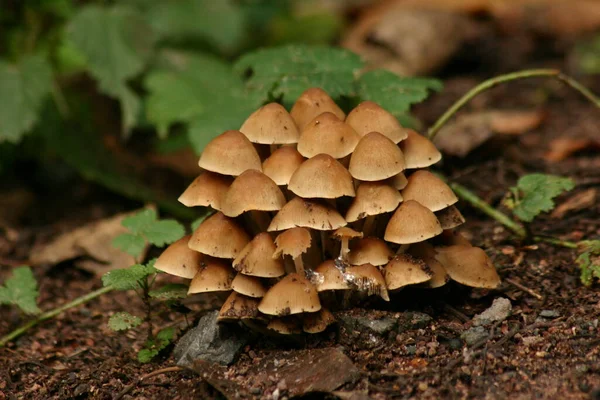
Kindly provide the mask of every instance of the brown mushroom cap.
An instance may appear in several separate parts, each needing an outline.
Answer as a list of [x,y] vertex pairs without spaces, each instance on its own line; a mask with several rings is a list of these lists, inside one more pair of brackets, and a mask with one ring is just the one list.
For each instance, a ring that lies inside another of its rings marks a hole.
[[364,181],[374,181],[383,180],[394,176],[402,172],[405,168],[404,157],[399,147],[387,137],[377,132],[370,132],[361,138],[354,151],[350,159],[349,170],[350,174],[356,179]]
[[279,258],[282,254],[291,256],[292,258],[296,258],[305,253],[310,248],[311,242],[311,237],[310,233],[307,229],[299,227],[289,229],[278,235],[275,240],[276,250],[273,254],[273,258]]
[[286,202],[285,197],[275,182],[270,178],[261,172],[254,170],[247,170],[237,177],[233,182],[225,194],[222,201],[222,210],[225,215],[231,217],[236,217],[247,211],[277,211],[281,209]]
[[254,143],[267,144],[286,144],[297,143],[300,135],[294,120],[283,106],[277,103],[270,103],[263,106],[249,116],[240,129],[243,134],[247,136],[250,141]]
[[378,238],[372,237],[366,237],[356,242],[352,247],[348,256],[348,262],[352,265],[360,265],[368,263],[377,266],[385,265],[393,258],[394,254],[384,241]]
[[388,302],[389,298],[384,277],[383,277],[378,268],[370,264],[364,264],[359,266],[351,266],[346,269],[346,276],[350,275],[352,284],[360,291],[366,292],[370,295],[378,295]]
[[378,182],[361,182],[356,191],[356,195],[347,212],[345,217],[347,222],[353,222],[368,216],[376,215],[394,211],[398,206],[402,200],[402,196],[398,190],[386,184],[385,182],[380,181]]
[[384,267],[384,275],[388,290],[394,290],[409,285],[417,284],[429,281],[433,277],[433,272],[423,260],[415,258],[407,254],[398,254]]
[[400,173],[392,177],[387,179],[385,182],[398,190],[401,190],[405,188],[408,183],[408,181],[404,173]]
[[360,238],[364,237],[362,232],[358,232],[348,227],[343,227],[336,230],[336,231],[332,233],[332,237],[339,240],[346,239]]
[[459,232],[454,230],[448,229],[443,232],[439,237],[439,238],[444,246],[458,245],[469,246],[473,245]]
[[272,255],[276,251],[276,247],[270,235],[266,232],[262,232],[255,236],[241,251],[233,262],[233,267],[242,274],[267,278],[272,278],[281,276],[285,274],[284,264],[280,258],[273,258]]
[[406,169],[425,168],[430,166],[441,160],[442,156],[438,149],[435,146],[429,139],[413,130],[407,129],[408,136],[400,145],[405,157]]
[[210,257],[205,257],[200,268],[192,280],[189,287],[188,294],[221,291],[227,291],[231,290],[231,284],[235,274],[232,268],[223,260]]
[[262,164],[263,173],[273,180],[278,185],[288,185],[291,177],[293,174],[306,159],[293,147],[289,146],[283,146],[271,154]]
[[236,292],[232,292],[226,300],[220,310],[218,318],[219,321],[233,321],[243,319],[253,319],[259,316],[258,308],[259,299],[242,295]]
[[188,207],[201,206],[211,207],[216,210],[220,210],[222,197],[232,182],[231,177],[214,173],[209,171],[204,171],[191,183],[178,199],[179,202]]
[[321,306],[316,288],[305,278],[296,273],[291,273],[286,276],[267,291],[258,307],[260,312],[270,315],[278,315],[282,316],[307,312],[315,312],[320,310]]
[[300,319],[296,317],[283,317],[281,318],[275,318],[271,320],[267,326],[267,328],[283,335],[302,334],[302,324]]
[[438,211],[450,206],[458,201],[458,199],[450,187],[434,174],[426,170],[418,170],[409,177],[407,186],[402,191],[402,195],[405,200],[414,200],[433,211]]
[[445,285],[450,279],[444,267],[436,258],[436,252],[433,246],[430,243],[424,242],[411,245],[408,250],[408,254],[424,261],[430,269],[432,273],[431,279],[427,281],[424,285],[430,288],[437,288]]
[[451,279],[468,286],[482,288],[496,288],[500,283],[500,279],[495,268],[486,253],[481,248],[469,246],[456,245],[452,246],[436,248],[437,254],[436,258],[444,267]]
[[338,267],[336,267],[334,260],[327,260],[319,265],[314,271],[317,274],[319,274],[321,279],[317,285],[317,291],[319,292],[329,290],[347,290],[351,288],[346,281],[342,273]]
[[400,244],[407,244],[420,242],[438,235],[442,233],[442,228],[434,213],[414,200],[409,200],[402,203],[395,212],[391,218],[386,228],[384,238],[386,241]]
[[233,280],[231,284],[231,288],[236,292],[249,297],[262,298],[266,292],[266,289],[263,284],[259,278],[238,273]]
[[305,200],[301,198],[297,197],[290,201],[276,214],[268,228],[268,232],[288,229],[299,226],[319,230],[333,230],[346,225],[344,218],[333,208],[314,201]]
[[216,137],[207,144],[199,160],[199,166],[203,169],[221,174],[237,176],[250,169],[262,171],[261,160],[255,148],[245,135],[238,131],[233,130],[229,130]]
[[298,196],[305,198],[323,198],[332,199],[344,196],[354,196],[355,192],[352,177],[348,171],[343,165],[328,154],[318,154],[304,162],[294,173],[290,179],[288,189]]
[[304,332],[311,333],[319,333],[325,331],[328,326],[335,322],[335,318],[331,312],[324,308],[321,308],[321,310],[317,312],[313,313],[308,313],[303,316],[303,328]]
[[193,233],[188,243],[189,248],[198,252],[212,256],[222,258],[235,258],[238,254],[251,239],[248,235],[233,219],[226,217],[223,213],[219,212],[204,220],[200,225]]
[[387,137],[396,144],[407,138],[407,129],[403,128],[395,117],[390,113],[377,104],[371,101],[364,101],[352,110],[348,115],[345,122],[350,125],[361,137],[373,131],[379,132]]
[[172,275],[188,279],[191,279],[195,276],[199,269],[204,255],[193,250],[188,247],[188,243],[190,236],[188,235],[173,243],[163,251],[156,261],[154,267],[159,270]]
[[445,230],[452,229],[463,224],[465,220],[459,210],[453,205],[450,206],[439,211],[435,212],[435,214],[439,221],[441,226]]
[[326,112],[316,117],[303,129],[299,140],[297,150],[305,157],[310,158],[322,153],[328,154],[334,158],[339,159],[345,157],[353,152],[361,137],[347,124],[342,121],[332,113]]
[[325,112],[331,112],[341,120],[345,120],[345,114],[329,96],[325,91],[319,88],[310,88],[302,93],[293,106],[290,113],[300,131],[302,131],[307,124],[317,116]]

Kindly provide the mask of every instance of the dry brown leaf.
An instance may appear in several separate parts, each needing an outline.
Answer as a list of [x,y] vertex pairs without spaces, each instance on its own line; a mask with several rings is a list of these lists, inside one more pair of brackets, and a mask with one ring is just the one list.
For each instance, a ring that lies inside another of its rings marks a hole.
[[548,161],[556,162],[561,161],[569,157],[576,152],[588,149],[596,148],[600,148],[600,139],[596,140],[589,138],[582,138],[562,137],[551,140],[549,144],[549,149],[543,157]]
[[112,217],[90,223],[71,231],[64,233],[50,242],[35,246],[31,253],[30,261],[31,265],[55,265],[61,262],[82,257],[82,259],[76,261],[74,265],[100,276],[106,272],[118,268],[125,268],[135,263],[134,257],[113,247],[112,242],[116,236],[129,231],[120,224],[123,219],[139,211],[118,214]]
[[595,188],[590,188],[590,189],[580,192],[572,196],[555,208],[551,214],[551,217],[554,218],[559,219],[563,217],[568,213],[572,211],[576,211],[584,209],[592,206],[596,204],[597,192]]

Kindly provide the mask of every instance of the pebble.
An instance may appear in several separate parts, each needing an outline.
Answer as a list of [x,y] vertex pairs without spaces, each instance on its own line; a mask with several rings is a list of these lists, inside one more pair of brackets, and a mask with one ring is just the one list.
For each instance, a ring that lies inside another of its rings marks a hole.
[[487,336],[488,336],[488,331],[481,326],[476,326],[469,329],[461,334],[461,338],[469,345],[473,345]]
[[473,319],[474,326],[485,326],[490,325],[494,323],[503,321],[510,316],[512,310],[512,306],[509,300],[505,298],[496,298],[493,302],[491,306],[480,314],[476,315]]
[[554,310],[542,310],[539,315],[540,317],[547,318],[556,318],[560,317],[560,313],[558,311]]

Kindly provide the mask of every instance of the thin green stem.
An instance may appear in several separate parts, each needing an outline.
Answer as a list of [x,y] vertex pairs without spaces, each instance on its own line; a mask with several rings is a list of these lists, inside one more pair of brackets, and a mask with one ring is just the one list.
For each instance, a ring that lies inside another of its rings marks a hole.
[[113,290],[113,286],[107,286],[91,292],[61,306],[45,312],[40,315],[36,318],[28,322],[1,338],[0,339],[0,348],[5,346],[6,344],[23,334],[30,329],[47,320],[51,319],[56,316],[67,310],[86,303],[100,296]]
[[533,236],[533,240],[537,242],[542,242],[551,244],[557,246],[559,246],[572,249],[576,249],[579,247],[577,243],[549,237],[539,236]]

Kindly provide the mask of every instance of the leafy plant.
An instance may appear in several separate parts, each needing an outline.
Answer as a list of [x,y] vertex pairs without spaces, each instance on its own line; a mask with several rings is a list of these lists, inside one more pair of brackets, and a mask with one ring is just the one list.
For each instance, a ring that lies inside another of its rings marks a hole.
[[20,308],[25,314],[38,314],[40,311],[36,304],[36,300],[39,294],[37,287],[37,282],[30,267],[26,266],[22,266],[14,269],[11,277],[7,279],[3,286],[0,286],[0,304],[14,305]]
[[579,242],[579,249],[580,253],[576,260],[581,272],[580,278],[583,284],[590,286],[592,283],[594,278],[600,279],[600,240],[588,240]]
[[155,357],[163,350],[171,344],[174,339],[175,335],[175,329],[172,327],[161,330],[154,338],[148,340],[145,344],[143,349],[138,352],[138,361],[144,363],[148,363]]

